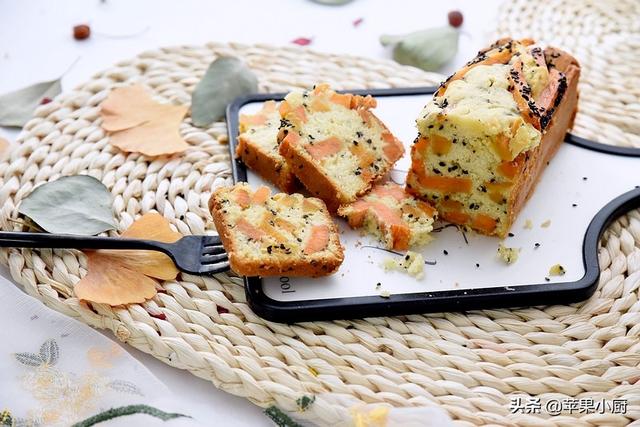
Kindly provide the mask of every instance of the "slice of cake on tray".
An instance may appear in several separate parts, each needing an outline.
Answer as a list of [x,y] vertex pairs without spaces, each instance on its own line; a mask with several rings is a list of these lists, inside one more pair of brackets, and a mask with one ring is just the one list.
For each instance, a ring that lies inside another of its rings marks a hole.
[[428,243],[431,239],[432,226],[437,213],[435,209],[427,203],[417,199],[408,193],[400,186],[394,183],[376,184],[371,191],[351,204],[341,206],[338,211],[338,215],[346,217],[351,227],[359,228],[371,234],[384,244],[387,249],[406,250],[410,247]]
[[280,123],[280,115],[275,101],[266,101],[258,113],[251,115],[240,115],[239,122],[239,128],[240,132],[236,149],[236,155],[247,167],[274,184],[283,191],[289,193],[294,192],[298,186],[297,181],[289,165],[279,153],[278,148],[277,136]]
[[318,84],[312,91],[289,93],[279,108],[282,120],[278,137],[280,144],[279,152],[287,159],[294,173],[311,194],[324,200],[332,213],[341,205],[353,202],[371,188],[372,184],[384,176],[404,153],[403,145],[370,110],[377,104],[372,97],[337,93],[324,84]]
[[330,274],[339,268],[344,258],[343,249],[340,243],[337,228],[322,200],[315,198],[306,198],[300,194],[290,194],[279,193],[272,196],[268,187],[263,186],[254,191],[247,183],[241,183],[231,187],[223,187],[216,190],[209,201],[209,205],[217,231],[228,254],[231,268],[237,273],[247,276],[322,276]]
[[406,185],[407,191],[430,202],[437,208],[441,218],[454,223],[468,226],[484,234],[504,237],[533,190],[542,172],[561,144],[567,131],[572,125],[577,108],[578,93],[576,89],[581,68],[572,56],[557,49],[536,47],[531,40],[502,39],[484,51],[444,82],[420,114],[417,123],[419,135],[411,150],[412,162]]

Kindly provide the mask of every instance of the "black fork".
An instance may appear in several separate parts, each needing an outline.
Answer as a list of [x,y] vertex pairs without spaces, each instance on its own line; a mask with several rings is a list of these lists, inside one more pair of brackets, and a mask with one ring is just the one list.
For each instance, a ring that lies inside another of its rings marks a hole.
[[53,248],[135,250],[151,250],[163,252],[171,258],[178,269],[184,272],[194,274],[210,274],[223,272],[229,270],[228,257],[218,236],[196,235],[186,236],[173,243],[167,243],[149,240],[112,237],[103,237],[57,234],[20,232],[0,232],[0,247]]

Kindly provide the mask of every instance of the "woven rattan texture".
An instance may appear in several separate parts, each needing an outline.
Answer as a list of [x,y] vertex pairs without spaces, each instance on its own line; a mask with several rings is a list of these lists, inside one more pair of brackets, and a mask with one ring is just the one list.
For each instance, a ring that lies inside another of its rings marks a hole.
[[[263,406],[275,404],[287,411],[297,412],[296,398],[315,394],[316,401],[297,417],[324,425],[344,423],[349,417],[349,404],[383,403],[396,407],[436,405],[445,409],[460,425],[494,424],[563,425],[622,425],[640,417],[640,318],[640,214],[635,211],[617,221],[604,235],[600,252],[602,272],[599,289],[589,301],[577,305],[425,315],[286,325],[266,322],[248,309],[240,279],[221,274],[214,277],[178,276],[179,280],[162,283],[162,291],[148,303],[124,307],[90,306],[74,297],[72,287],[87,270],[83,254],[64,250],[4,250],[0,253],[15,280],[29,293],[59,311],[96,327],[110,329],[117,337],[171,365],[212,381],[217,387]],[[88,173],[102,180],[115,197],[114,210],[122,230],[141,214],[156,209],[182,233],[213,233],[206,202],[213,187],[230,183],[228,147],[217,140],[226,132],[223,122],[204,130],[193,127],[187,118],[180,131],[193,147],[180,157],[151,159],[114,150],[100,127],[98,106],[112,87],[139,81],[151,89],[159,100],[188,104],[189,94],[212,59],[221,54],[241,57],[257,72],[263,92],[310,86],[321,79],[343,88],[425,85],[435,83],[440,77],[385,61],[323,54],[301,49],[229,44],[211,44],[201,47],[177,47],[145,53],[94,76],[89,82],[39,108],[19,138],[19,143],[0,166],[2,229],[19,229],[9,218],[17,218],[16,205],[37,185],[64,175]],[[510,398],[531,395],[545,400],[565,397],[622,398],[630,401],[627,415],[573,413],[547,420],[544,414],[510,414]],[[600,107],[592,113],[583,105],[580,131],[589,136],[606,137],[610,131],[583,124],[603,120]]]
[[566,50],[576,56],[582,66],[580,111],[576,118],[576,134],[605,143],[626,146],[640,147],[640,0],[547,0],[543,1],[511,0],[505,2],[501,10],[495,36],[529,37],[546,45],[553,45]]

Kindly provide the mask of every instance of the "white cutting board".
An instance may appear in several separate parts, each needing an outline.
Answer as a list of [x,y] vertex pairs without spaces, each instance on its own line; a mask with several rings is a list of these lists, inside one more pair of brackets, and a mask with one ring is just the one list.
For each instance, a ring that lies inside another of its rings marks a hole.
[[[640,182],[640,157],[607,154],[570,144],[564,143],[543,174],[534,193],[521,212],[511,230],[513,236],[502,239],[466,232],[467,243],[458,228],[450,227],[432,235],[436,238],[427,246],[412,249],[423,254],[426,261],[435,261],[435,265],[425,265],[424,277],[420,280],[397,271],[385,272],[380,264],[385,258],[398,256],[384,251],[362,246],[381,246],[374,238],[351,229],[343,219],[337,219],[341,241],[345,249],[345,261],[336,273],[325,278],[287,277],[262,278],[262,291],[267,298],[279,302],[301,302],[304,309],[304,302],[339,298],[378,297],[384,292],[393,295],[423,293],[425,298],[442,291],[466,291],[472,289],[499,287],[513,289],[525,285],[577,281],[585,275],[582,247],[586,229],[596,213],[614,198],[635,188]],[[410,146],[416,135],[415,119],[431,94],[377,97],[378,103],[375,113],[405,145],[406,154],[396,165],[391,175],[394,181],[403,184],[410,161]],[[495,255],[500,242],[509,247],[521,248],[519,259],[516,263],[507,265]],[[261,102],[249,102],[240,107],[240,113],[251,113],[259,109]],[[246,180],[253,186],[269,184],[249,170]],[[553,264],[561,264],[567,272],[564,276],[551,276],[548,271]],[[525,228],[525,220],[530,220],[533,225],[531,229]],[[446,224],[436,223],[435,228]]]

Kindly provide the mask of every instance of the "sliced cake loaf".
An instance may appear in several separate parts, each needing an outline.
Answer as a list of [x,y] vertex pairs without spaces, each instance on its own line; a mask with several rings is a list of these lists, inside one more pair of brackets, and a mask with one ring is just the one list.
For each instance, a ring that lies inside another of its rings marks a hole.
[[376,184],[371,191],[353,203],[339,207],[338,215],[346,217],[351,227],[360,228],[373,235],[389,249],[406,250],[412,246],[425,244],[430,241],[433,221],[437,214],[436,210],[424,201],[418,200],[409,194],[400,186],[394,183]]
[[306,198],[299,194],[288,195],[283,193],[272,195],[267,187],[263,186],[254,191],[244,182],[231,187],[223,187],[214,192],[208,204],[217,230],[228,254],[231,268],[237,273],[248,276],[272,276],[276,275],[299,276],[320,276],[327,275],[338,269],[344,257],[336,226],[329,214],[323,201],[315,198]]
[[280,123],[280,115],[275,101],[266,101],[260,111],[253,115],[240,115],[239,122],[240,133],[238,137],[238,144],[236,148],[236,156],[241,159],[246,166],[253,170],[265,179],[271,182],[283,191],[289,193],[294,192],[297,187],[297,181],[285,159],[279,153],[277,139],[278,130]]
[[412,164],[406,182],[407,191],[433,203],[442,218],[451,222],[468,226],[482,233],[504,237],[532,191],[541,173],[563,140],[567,129],[571,127],[577,109],[579,66],[573,56],[554,48],[542,49],[533,45],[533,41],[502,39],[481,53],[462,69],[446,80],[420,114],[417,123],[419,134],[411,150]]
[[280,144],[279,151],[288,161],[297,177],[312,194],[324,200],[331,212],[335,212],[340,205],[355,201],[358,196],[364,194],[372,184],[388,172],[404,152],[403,144],[392,135],[384,124],[369,110],[377,104],[373,98],[353,95],[336,93],[325,84],[319,84],[310,91],[289,93],[279,108],[282,120],[278,137]]

